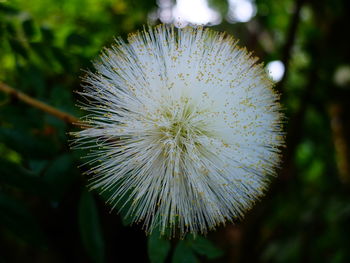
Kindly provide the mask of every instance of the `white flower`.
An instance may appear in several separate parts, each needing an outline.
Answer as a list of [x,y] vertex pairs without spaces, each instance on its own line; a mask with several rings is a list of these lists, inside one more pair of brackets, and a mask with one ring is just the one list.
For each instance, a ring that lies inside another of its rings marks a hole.
[[272,88],[272,83],[261,65],[244,49],[237,47],[237,42],[233,37],[207,29],[197,28],[176,29],[166,26],[160,26],[130,35],[126,44],[119,38],[113,47],[105,50],[100,59],[95,65],[97,72],[88,74],[82,95],[86,102],[81,107],[92,113],[86,117],[90,127],[76,133],[75,143],[79,148],[92,148],[89,174],[94,174],[91,187],[105,191],[111,191],[109,201],[114,208],[120,200],[131,202],[128,215],[135,222],[142,221],[147,232],[159,227],[161,231],[203,233],[226,221],[241,217],[262,194],[279,161],[279,147],[283,144],[281,107],[278,103],[279,97]]

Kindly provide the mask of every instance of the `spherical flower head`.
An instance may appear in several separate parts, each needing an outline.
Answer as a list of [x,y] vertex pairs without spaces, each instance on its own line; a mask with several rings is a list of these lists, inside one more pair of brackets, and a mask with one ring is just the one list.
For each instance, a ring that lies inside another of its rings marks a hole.
[[99,61],[95,63],[96,73],[89,72],[85,78],[84,90],[80,93],[84,99],[80,107],[91,113],[85,117],[90,127],[76,133],[75,143],[78,147],[91,149],[89,164],[91,168],[87,173],[92,175],[91,188],[110,194],[108,201],[114,208],[127,210],[127,216],[134,222],[142,222],[147,233],[157,228],[163,233],[204,233],[218,225],[242,216],[262,194],[279,161],[279,150],[283,143],[281,107],[278,102],[279,97],[273,89],[273,83],[268,77],[262,65],[244,49],[238,47],[235,39],[229,35],[202,28],[175,29],[169,26],[158,26],[130,35],[127,43],[117,38],[116,44],[102,54]]

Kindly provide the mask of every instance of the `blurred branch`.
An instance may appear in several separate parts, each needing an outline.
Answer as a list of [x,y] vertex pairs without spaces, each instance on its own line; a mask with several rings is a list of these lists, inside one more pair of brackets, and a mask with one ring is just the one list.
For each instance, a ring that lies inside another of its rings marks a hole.
[[285,67],[285,71],[282,79],[279,83],[277,87],[279,91],[282,91],[282,88],[287,77],[289,69],[289,62],[291,57],[292,49],[294,45],[297,33],[297,29],[299,24],[300,18],[300,12],[302,7],[307,0],[296,0],[295,3],[293,14],[289,27],[286,38],[286,41],[282,51],[281,60]]
[[75,125],[81,127],[86,127],[79,120],[79,119],[74,116],[67,113],[61,111],[53,107],[33,98],[9,86],[5,84],[0,82],[0,91],[1,91],[29,105],[41,110],[54,116],[70,124]]
[[336,154],[336,161],[338,168],[340,178],[343,183],[350,184],[350,169],[348,161],[349,159],[349,154],[348,146],[346,138],[347,138],[345,129],[344,124],[342,120],[343,108],[340,103],[333,102],[329,107],[329,112],[331,123],[332,136]]
[[[299,143],[300,139],[302,135],[301,130],[302,124],[304,120],[304,116],[312,93],[315,85],[314,84],[316,77],[317,67],[314,67],[311,71],[309,77],[308,83],[305,88],[304,93],[300,101],[300,106],[297,112],[290,117],[287,131],[286,140],[286,144],[287,146],[284,150],[282,156],[282,161],[283,167],[279,174],[282,179],[286,180],[290,179],[292,172],[292,161],[296,148]],[[300,12],[303,6],[307,0],[296,0],[295,2],[293,15],[291,18],[289,30],[286,39],[285,45],[282,52],[282,61],[285,66],[285,72],[281,81],[279,82],[277,87],[280,92],[282,92],[289,70],[289,62],[292,56],[292,49],[294,45],[296,39],[297,33],[297,29],[299,24],[300,18]]]

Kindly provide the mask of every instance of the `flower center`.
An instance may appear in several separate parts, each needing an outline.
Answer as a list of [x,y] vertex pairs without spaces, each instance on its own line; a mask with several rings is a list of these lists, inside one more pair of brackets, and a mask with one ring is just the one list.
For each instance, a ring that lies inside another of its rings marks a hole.
[[180,122],[176,121],[177,122],[172,123],[169,132],[170,130],[171,135],[175,138],[176,137],[186,138],[187,132],[188,132],[184,124]]
[[184,120],[171,120],[169,124],[165,126],[161,126],[159,130],[165,140],[170,140],[174,142],[178,142],[182,141],[187,140],[191,137],[190,134],[190,130],[194,130],[190,128],[191,124]]
[[177,149],[180,150],[179,153],[187,153],[191,148],[200,146],[199,139],[200,136],[208,136],[209,134],[207,125],[205,115],[203,115],[204,111],[200,111],[188,103],[188,99],[185,103],[176,103],[173,107],[163,110],[161,114],[162,116],[163,124],[158,129],[158,133],[160,136],[160,141],[164,147],[164,151],[170,153]]

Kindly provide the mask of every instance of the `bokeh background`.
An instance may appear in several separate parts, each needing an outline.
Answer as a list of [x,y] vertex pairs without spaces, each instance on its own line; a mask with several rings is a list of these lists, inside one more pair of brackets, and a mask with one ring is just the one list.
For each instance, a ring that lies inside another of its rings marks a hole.
[[77,129],[68,123],[24,103],[14,94],[6,94],[0,91],[0,262],[175,262],[328,262],[333,263],[350,262],[350,170],[349,166],[350,126],[350,61],[349,20],[350,4],[349,0],[120,0],[0,0],[0,82],[63,111],[78,117],[84,115],[75,105],[77,98],[73,91],[79,89],[82,70],[92,68],[92,60],[96,58],[103,47],[111,44],[115,35],[126,39],[127,34],[142,28],[144,24],[174,23],[179,26],[204,24],[216,30],[228,32],[240,40],[240,46],[246,46],[262,59],[282,96],[282,102],[288,122],[285,128],[287,133],[286,147],[283,151],[283,164],[265,197],[249,212],[244,220],[218,229],[205,237],[168,240],[145,235],[140,226],[130,226],[95,193],[86,190],[87,179],[82,174],[85,168],[80,168],[82,152],[69,150],[69,132]]

